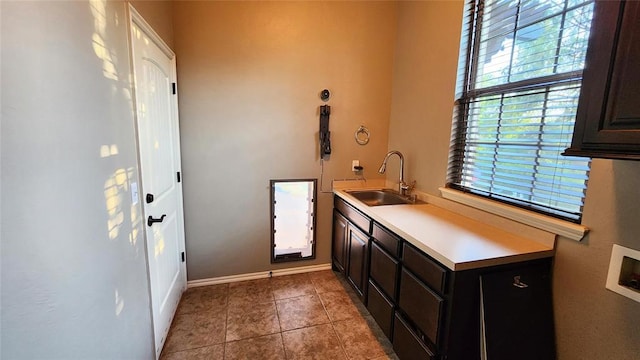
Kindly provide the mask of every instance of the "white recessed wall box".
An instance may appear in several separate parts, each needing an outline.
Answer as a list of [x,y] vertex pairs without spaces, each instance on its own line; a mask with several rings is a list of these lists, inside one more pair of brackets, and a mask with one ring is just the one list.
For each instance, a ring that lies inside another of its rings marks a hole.
[[618,245],[613,245],[612,253],[609,268],[606,284],[606,288],[636,301],[640,303],[640,251],[631,249]]

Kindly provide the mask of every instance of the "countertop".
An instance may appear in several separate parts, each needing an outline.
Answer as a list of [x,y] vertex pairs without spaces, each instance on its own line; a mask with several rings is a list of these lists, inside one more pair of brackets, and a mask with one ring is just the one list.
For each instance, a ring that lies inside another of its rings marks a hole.
[[458,214],[431,204],[368,206],[347,193],[346,190],[334,189],[334,194],[338,196],[357,209],[438,261],[451,270],[458,271],[549,257],[554,256],[554,248],[544,244]]

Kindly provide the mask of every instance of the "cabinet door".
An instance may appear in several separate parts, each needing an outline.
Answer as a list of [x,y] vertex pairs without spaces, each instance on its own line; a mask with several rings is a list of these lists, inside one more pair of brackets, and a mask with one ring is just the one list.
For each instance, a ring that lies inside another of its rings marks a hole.
[[637,98],[640,93],[640,1],[596,1],[587,55],[572,147],[566,151],[566,155],[579,155],[609,158],[626,158],[640,160],[640,103]]
[[333,265],[335,269],[343,273],[345,272],[346,262],[345,264],[346,256],[346,247],[347,225],[347,220],[338,212],[334,210],[332,245],[332,251]]
[[555,342],[553,312],[551,290],[551,274],[549,261],[537,264],[525,266],[513,269],[485,274],[480,276],[481,288],[481,302],[485,349],[489,359],[517,359],[522,360],[555,359]]
[[367,281],[367,265],[368,243],[369,239],[367,235],[363,233],[355,226],[349,223],[347,225],[348,259],[347,272],[347,278],[355,288],[359,296],[364,299]]

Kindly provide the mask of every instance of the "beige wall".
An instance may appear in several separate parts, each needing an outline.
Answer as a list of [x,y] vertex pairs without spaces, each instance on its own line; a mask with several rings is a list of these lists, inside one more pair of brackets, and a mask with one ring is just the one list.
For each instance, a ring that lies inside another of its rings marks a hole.
[[[149,290],[140,202],[133,203],[130,184],[138,183],[134,120],[125,1],[0,1],[1,67],[1,177],[0,185],[2,217],[0,263],[2,277],[0,359],[149,359],[155,356]],[[156,25],[171,25],[169,12],[160,21],[148,9],[142,15]]]
[[[320,164],[318,155],[319,93],[324,87],[332,90],[330,127],[333,153],[330,160],[325,161],[323,191],[331,191],[331,179],[352,178],[351,159],[359,159],[365,168],[365,177],[373,178],[387,149],[391,94],[392,67],[396,25],[395,4],[387,2],[174,2],[175,49],[178,63],[179,97],[184,184],[184,200],[189,280],[330,262],[330,247],[332,194],[319,194],[317,259],[276,266],[270,264],[269,180],[285,178],[320,178]],[[371,142],[365,146],[355,144],[354,133],[362,123],[371,130]]]
[[169,0],[131,0],[127,2],[132,4],[135,8],[151,26],[156,32],[170,48],[174,49],[173,26],[173,1]]
[[[452,1],[430,1],[428,2],[403,2],[399,5],[398,18],[398,30],[395,51],[391,122],[389,130],[389,148],[399,150],[405,155],[405,179],[417,181],[416,188],[435,195],[438,188],[445,182],[449,141],[461,23],[462,2]],[[395,179],[396,168],[389,167],[389,176]]]
[[[640,304],[605,289],[605,283],[612,246],[615,242],[640,250],[640,221],[638,221],[640,196],[636,181],[640,178],[640,163],[623,161],[593,160],[583,219],[583,223],[591,229],[591,233],[580,243],[565,239],[558,239],[554,271],[554,299],[559,359],[637,359],[640,353]],[[461,25],[462,1],[401,2],[398,6],[398,37],[395,56],[392,111],[389,133],[389,147],[403,151],[408,159],[407,178],[417,180],[419,190],[438,195],[437,188],[443,185],[445,180],[459,37]]]

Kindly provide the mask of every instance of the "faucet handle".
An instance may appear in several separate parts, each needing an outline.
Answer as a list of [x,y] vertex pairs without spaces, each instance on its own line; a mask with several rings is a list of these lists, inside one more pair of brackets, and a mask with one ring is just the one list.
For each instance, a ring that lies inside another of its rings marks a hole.
[[405,191],[406,193],[410,192],[415,188],[416,182],[415,180],[410,183],[411,184],[401,183],[401,189]]
[[413,189],[416,185],[416,181],[415,180],[408,184],[404,182],[404,181],[400,183],[400,195],[405,196],[409,196],[409,194]]

